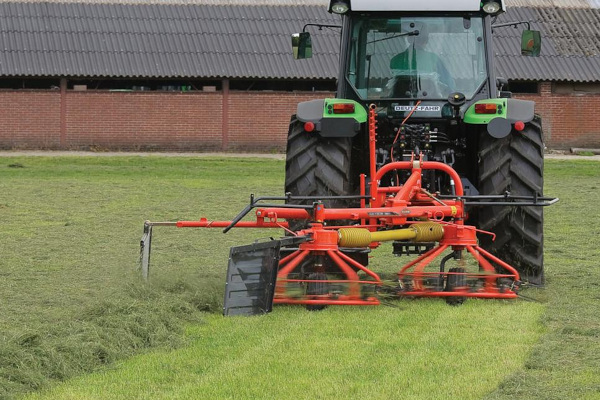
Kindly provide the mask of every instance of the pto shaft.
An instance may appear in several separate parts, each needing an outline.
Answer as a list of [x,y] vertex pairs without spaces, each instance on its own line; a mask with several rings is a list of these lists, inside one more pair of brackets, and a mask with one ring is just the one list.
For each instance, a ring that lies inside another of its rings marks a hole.
[[338,245],[341,247],[368,247],[371,243],[376,242],[399,240],[410,240],[414,242],[433,242],[441,240],[444,234],[444,229],[442,225],[434,222],[429,222],[425,223],[412,224],[409,228],[383,231],[371,232],[367,229],[363,228],[341,228],[338,232]]

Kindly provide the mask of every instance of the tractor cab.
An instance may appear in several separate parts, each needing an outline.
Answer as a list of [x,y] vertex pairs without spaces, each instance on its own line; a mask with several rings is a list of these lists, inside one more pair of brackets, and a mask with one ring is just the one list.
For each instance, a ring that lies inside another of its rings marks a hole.
[[[462,93],[468,102],[485,97],[493,90],[489,77],[485,43],[484,20],[483,16],[419,16],[415,15],[375,16],[367,14],[357,14],[351,18],[347,54],[344,61],[343,96],[364,103],[375,103],[388,106],[390,113],[404,113],[418,101],[422,103],[418,113],[424,113],[429,118],[439,118],[443,116],[442,110],[451,94]],[[452,116],[452,109],[444,110],[447,116]]]
[[[493,22],[496,16],[504,11],[504,3],[493,0],[429,1],[425,3],[402,1],[333,0],[328,11],[342,15],[341,50],[337,97],[355,100],[365,105],[373,103],[388,106],[391,113],[405,112],[408,106],[418,101],[423,104],[418,110],[426,118],[452,117],[452,105],[448,103],[449,97],[460,93],[465,99],[463,111],[478,100],[498,97],[498,90],[504,81],[496,79],[493,63],[492,34]],[[302,33],[294,34],[292,38],[295,59],[312,58],[312,42],[306,26],[319,24],[307,24]],[[521,49],[523,55],[539,55],[541,41],[539,31],[523,30]],[[522,24],[526,22],[516,22],[502,26]]]

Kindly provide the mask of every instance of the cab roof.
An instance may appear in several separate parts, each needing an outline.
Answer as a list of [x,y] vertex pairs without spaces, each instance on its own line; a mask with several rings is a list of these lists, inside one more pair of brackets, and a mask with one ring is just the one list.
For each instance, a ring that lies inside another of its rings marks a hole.
[[[481,0],[392,0],[349,0],[351,11],[441,11],[479,11],[481,8]],[[505,10],[504,0],[501,0],[501,8]],[[337,1],[333,0],[332,3]]]

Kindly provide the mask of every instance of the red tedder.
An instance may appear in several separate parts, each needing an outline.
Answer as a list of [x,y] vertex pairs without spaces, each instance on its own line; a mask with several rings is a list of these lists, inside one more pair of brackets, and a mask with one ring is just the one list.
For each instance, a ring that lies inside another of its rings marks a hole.
[[[375,108],[369,109],[370,171],[371,180],[367,191],[366,176],[361,175],[360,196],[350,196],[361,201],[358,208],[327,208],[323,202],[332,199],[325,196],[311,198],[295,196],[252,198],[250,203],[233,221],[181,221],[174,223],[146,223],[146,259],[146,276],[152,225],[166,224],[184,227],[225,228],[224,233],[233,227],[256,228],[284,228],[290,235],[277,242],[276,282],[270,294],[273,303],[306,305],[310,309],[319,309],[329,305],[378,305],[380,293],[416,297],[444,297],[449,304],[459,304],[468,297],[507,299],[515,298],[520,284],[519,271],[478,246],[477,233],[486,233],[466,224],[465,203],[473,197],[464,196],[461,179],[455,170],[444,163],[424,160],[422,155],[413,154],[412,160],[391,162],[376,169],[375,147],[377,126]],[[368,252],[386,241],[416,248],[420,256],[401,267],[392,282],[382,280],[379,275],[367,267]],[[445,196],[430,193],[422,187],[423,172],[430,170],[446,174],[455,193]],[[382,179],[389,174],[407,177],[401,186],[380,186]],[[542,206],[552,204],[556,199],[536,198],[531,205]],[[251,209],[255,209],[255,221],[240,221]],[[266,200],[285,200],[287,204],[264,204]],[[298,200],[313,201],[310,205],[288,204]],[[303,229],[293,231],[289,228],[303,221]],[[450,260],[458,266],[446,270],[446,265]],[[508,196],[496,196],[501,200],[508,201]],[[488,197],[478,196],[486,200],[499,200]],[[264,265],[266,257],[260,252]],[[441,258],[439,264],[433,262]]]

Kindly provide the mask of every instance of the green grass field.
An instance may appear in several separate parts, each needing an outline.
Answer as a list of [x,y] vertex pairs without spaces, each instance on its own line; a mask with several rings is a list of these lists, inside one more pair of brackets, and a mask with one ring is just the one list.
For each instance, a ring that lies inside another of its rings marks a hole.
[[[147,398],[375,398],[600,398],[600,378],[595,370],[600,363],[600,319],[596,314],[600,302],[597,239],[600,229],[594,225],[600,213],[589,199],[600,187],[598,163],[582,161],[547,161],[545,193],[561,197],[561,202],[546,211],[546,262],[548,286],[545,290],[528,289],[525,293],[541,302],[468,301],[463,307],[449,307],[441,300],[398,301],[394,307],[360,308],[331,308],[312,314],[299,307],[277,307],[271,315],[253,318],[224,318],[219,315],[228,248],[274,234],[268,231],[235,230],[225,236],[217,230],[154,228],[152,284],[144,285],[136,269],[143,220],[195,219],[203,216],[228,220],[247,203],[250,193],[279,195],[283,186],[283,162],[263,159],[228,160],[160,157],[64,158],[0,157],[0,331],[0,398],[15,398],[38,389],[30,398],[102,399]],[[377,257],[374,269],[402,261],[385,254]]]

